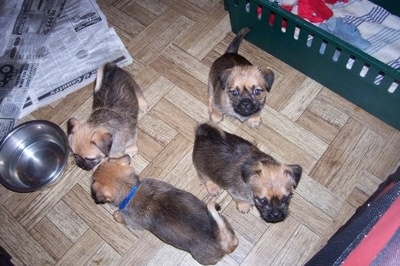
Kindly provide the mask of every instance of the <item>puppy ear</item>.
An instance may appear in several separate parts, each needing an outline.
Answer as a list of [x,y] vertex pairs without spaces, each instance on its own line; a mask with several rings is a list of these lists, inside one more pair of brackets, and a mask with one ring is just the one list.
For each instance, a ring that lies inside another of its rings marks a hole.
[[81,121],[75,118],[70,118],[67,122],[67,134],[70,135],[75,133],[74,129],[76,129],[76,128],[81,122]]
[[221,84],[223,91],[226,87],[228,78],[230,75],[232,71],[232,68],[229,68],[224,70],[219,74],[218,78]]
[[250,181],[250,178],[256,175],[258,176],[262,174],[263,169],[263,165],[262,162],[258,161],[257,162],[250,164],[244,164],[241,171],[242,177],[244,182],[247,183]]
[[103,128],[95,131],[92,136],[91,140],[100,150],[103,154],[108,155],[111,149],[113,138],[112,134],[107,131],[107,130]]
[[261,72],[263,76],[266,85],[266,89],[269,93],[271,91],[272,85],[274,81],[274,74],[271,70],[267,69],[262,69]]
[[112,203],[115,199],[115,197],[109,187],[105,186],[104,186],[98,182],[94,181],[91,187],[92,195],[96,203]]
[[296,164],[297,165],[286,165],[285,173],[289,175],[290,175],[294,182],[294,188],[296,188],[298,183],[300,180],[302,173],[302,167]]

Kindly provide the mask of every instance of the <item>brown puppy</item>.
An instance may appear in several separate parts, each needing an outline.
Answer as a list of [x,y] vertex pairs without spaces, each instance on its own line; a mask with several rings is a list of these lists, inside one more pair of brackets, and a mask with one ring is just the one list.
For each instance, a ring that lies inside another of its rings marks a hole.
[[93,174],[92,193],[97,203],[104,203],[108,202],[120,208],[114,212],[114,220],[136,229],[146,229],[163,241],[179,249],[184,250],[192,254],[193,258],[202,264],[215,264],[226,254],[233,252],[238,245],[238,241],[232,228],[226,219],[217,212],[215,203],[211,202],[207,205],[191,193],[178,189],[169,184],[159,180],[151,179],[138,180],[138,176],[134,173],[134,169],[130,165],[130,156],[125,156],[118,158],[110,158],[105,162],[99,165]]
[[139,86],[126,71],[111,63],[107,63],[98,70],[93,99],[93,111],[89,118],[85,121],[74,118],[69,118],[67,126],[69,144],[75,158],[76,164],[84,170],[90,170],[99,163],[104,158],[114,153],[123,152],[133,156],[139,151],[136,144],[137,134],[137,123],[139,108],[144,111],[147,107],[147,103]]
[[220,188],[227,190],[236,202],[238,210],[243,213],[247,213],[251,206],[255,205],[259,211],[262,218],[268,222],[278,222],[284,220],[288,213],[288,207],[291,196],[300,179],[302,172],[302,168],[298,165],[288,165],[278,163],[275,159],[259,150],[257,147],[241,137],[228,133],[219,128],[215,123],[210,122],[197,127],[193,153],[193,162],[200,178],[204,183],[209,193],[214,196],[219,193]]
[[267,92],[270,92],[274,79],[274,73],[268,69],[261,69],[257,66],[253,66],[247,59],[237,53],[244,36],[250,31],[250,28],[243,28],[236,36],[227,49],[226,52],[213,63],[210,70],[208,82],[208,91],[210,119],[215,122],[219,122],[223,120],[224,114],[237,118],[242,122],[246,120],[250,127],[258,127],[261,122],[260,113],[265,104]]

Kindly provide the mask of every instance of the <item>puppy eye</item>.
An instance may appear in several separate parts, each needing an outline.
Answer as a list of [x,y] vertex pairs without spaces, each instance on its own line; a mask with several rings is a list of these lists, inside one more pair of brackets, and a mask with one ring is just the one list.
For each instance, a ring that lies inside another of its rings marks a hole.
[[290,195],[292,194],[288,195],[284,197],[283,197],[281,201],[283,202],[281,203],[286,203],[290,200],[292,195]]
[[233,96],[238,96],[239,95],[239,91],[237,90],[232,90],[231,93]]
[[253,89],[253,94],[256,95],[260,95],[261,91],[262,90],[258,88],[254,88],[256,89]]
[[262,205],[266,205],[267,203],[267,202],[266,198],[260,198],[256,197],[255,199],[257,203],[261,204]]

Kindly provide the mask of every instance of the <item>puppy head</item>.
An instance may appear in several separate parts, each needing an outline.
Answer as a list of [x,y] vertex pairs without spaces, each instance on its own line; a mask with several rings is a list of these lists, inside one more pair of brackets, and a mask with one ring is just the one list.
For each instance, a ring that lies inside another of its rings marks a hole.
[[283,220],[287,217],[289,204],[293,191],[296,187],[300,179],[302,172],[302,168],[298,165],[289,165],[267,162],[257,162],[248,169],[247,177],[249,185],[251,185],[253,193],[255,206],[259,211],[262,218],[267,222],[278,222]]
[[[137,178],[134,174],[134,169],[130,165],[130,156],[126,155],[119,158],[110,158],[106,161],[98,166],[93,174],[91,187],[92,195],[96,203],[111,203],[116,205],[126,196],[124,192],[126,190],[131,190],[131,184],[137,182]],[[134,177],[132,180],[132,175]]]
[[224,70],[219,77],[221,84],[229,98],[232,106],[235,112],[240,115],[246,117],[256,113],[261,110],[265,103],[267,92],[270,92],[274,79],[274,74],[271,70],[267,69],[262,70],[256,66],[249,65],[247,66],[237,66]]
[[78,166],[85,170],[91,170],[95,166],[100,163],[103,158],[107,157],[110,151],[113,142],[113,138],[112,134],[108,132],[106,128],[94,128],[86,122],[73,118],[68,120],[67,126],[68,136],[69,145],[74,156],[75,161]]

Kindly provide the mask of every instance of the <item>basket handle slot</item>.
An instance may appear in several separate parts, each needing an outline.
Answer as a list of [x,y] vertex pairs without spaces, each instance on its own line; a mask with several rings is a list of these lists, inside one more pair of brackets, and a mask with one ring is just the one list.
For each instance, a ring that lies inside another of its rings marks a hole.
[[383,72],[379,71],[378,75],[375,77],[374,84],[383,88],[389,88],[386,90],[390,93],[395,93],[399,86],[400,86],[400,82],[399,80],[395,80],[387,75],[386,76]]
[[251,6],[250,1],[251,0],[246,0],[245,9],[246,12],[249,13],[250,13]]
[[[266,9],[269,13],[267,14],[268,18],[268,23],[269,25],[278,29],[283,32],[286,32],[286,29],[288,25],[288,19],[274,12],[267,9]],[[265,14],[265,10],[261,11]]]
[[399,87],[400,83],[399,81],[395,80],[390,86],[388,90],[389,93],[394,93],[398,87]]

